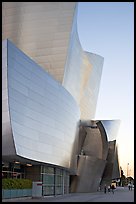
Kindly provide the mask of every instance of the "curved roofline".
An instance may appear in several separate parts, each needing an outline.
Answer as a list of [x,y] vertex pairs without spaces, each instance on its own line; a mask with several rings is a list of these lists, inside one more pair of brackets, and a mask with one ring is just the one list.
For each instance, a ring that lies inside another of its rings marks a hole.
[[104,59],[104,57],[98,54],[87,51],[84,50],[85,53],[95,55],[99,57]]

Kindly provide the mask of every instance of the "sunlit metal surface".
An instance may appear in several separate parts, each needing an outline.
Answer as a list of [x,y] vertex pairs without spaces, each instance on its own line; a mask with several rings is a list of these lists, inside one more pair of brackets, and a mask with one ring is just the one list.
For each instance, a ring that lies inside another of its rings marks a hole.
[[[64,78],[63,84],[66,89],[73,95],[80,107],[81,113],[81,119],[93,119],[95,115],[97,101],[99,88],[100,81],[101,75],[101,71],[103,62],[103,58],[98,56],[94,54],[90,54],[90,58],[96,58],[96,60],[95,65],[93,65],[89,62],[88,57],[84,54],[86,53],[82,53],[82,57],[81,55],[79,61],[79,53],[76,53],[76,50],[75,52],[73,47],[71,51],[74,56],[72,59],[69,59],[70,63],[68,66],[69,72]],[[74,62],[71,62],[71,60],[76,62],[75,63],[79,63],[81,64],[74,65]],[[97,63],[101,63],[99,61],[102,63],[98,66]],[[101,70],[96,70],[99,69]]]
[[73,19],[76,2],[2,2],[2,39],[10,39],[13,43],[47,71],[56,79],[62,83],[65,64],[65,61],[67,56],[67,52]]
[[95,115],[96,107],[101,76],[104,58],[96,54],[92,53],[86,52],[83,50],[79,40],[77,29],[77,10],[78,8],[76,7],[71,36],[70,42],[67,59],[65,69],[63,83],[62,83],[65,88],[71,93],[76,100],[80,107],[81,113],[81,119],[93,119]]
[[[8,95],[8,89],[7,72],[7,42],[6,40],[2,42],[2,155],[14,155],[15,153],[14,143],[12,135],[10,119],[9,118],[9,112]],[[6,147],[5,149],[5,145],[6,143]]]
[[36,62],[40,65],[65,87],[71,94],[75,99],[80,107],[81,113],[81,119],[90,119],[94,118],[95,114],[97,100],[104,58],[96,54],[90,53],[83,50],[79,40],[77,29],[77,20],[78,4],[75,2],[3,2],[2,5],[3,6],[2,11],[2,39],[8,38],[19,48],[23,51]]
[[[77,16],[78,8],[76,2],[2,2],[2,39],[8,38],[19,48],[16,48],[9,40],[7,45],[7,41],[3,41],[2,76],[3,81],[2,94],[2,150],[3,158],[9,161],[16,159],[22,162],[28,161],[32,161],[33,164],[44,163],[56,165],[67,168],[71,171],[72,178],[71,187],[71,192],[89,192],[96,191],[100,183],[109,181],[114,177],[118,177],[118,158],[115,139],[119,125],[118,121],[101,120],[94,121],[97,101],[104,58],[96,54],[84,51],[80,43],[77,30]],[[112,159],[112,164],[110,163],[109,154]],[[19,47],[24,53],[20,52]],[[8,57],[7,54],[7,46],[8,48]]]
[[[11,121],[12,132],[4,137],[11,137],[13,133],[13,139],[15,146],[16,154],[24,157],[30,159],[47,163],[55,164],[61,166],[69,168],[72,148],[74,139],[75,139],[78,123],[80,116],[80,112],[78,107],[75,101],[71,95],[62,87],[60,83],[56,81],[50,76],[38,65],[18,49],[8,40],[8,64],[7,68],[8,94],[9,111],[10,115],[5,119],[5,114],[3,111],[3,122],[5,125],[5,122],[10,123]],[[3,141],[3,149],[5,149],[10,145],[10,141],[6,142],[9,139]]]

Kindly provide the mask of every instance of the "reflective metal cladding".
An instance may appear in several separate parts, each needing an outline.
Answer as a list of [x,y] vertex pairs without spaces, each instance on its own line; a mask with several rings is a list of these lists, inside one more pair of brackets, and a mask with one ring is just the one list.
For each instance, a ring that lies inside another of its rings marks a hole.
[[3,33],[2,35],[2,39],[9,39],[19,48],[23,51],[31,58],[40,65],[67,89],[75,99],[80,107],[81,115],[81,119],[87,119],[94,118],[95,115],[96,105],[98,94],[103,64],[103,57],[99,56],[99,55],[83,51],[82,47],[79,40],[77,29],[77,14],[78,8],[76,2],[8,2],[3,2],[3,6],[2,21],[3,19],[2,28]]
[[[32,161],[37,173],[36,177],[34,177],[29,170],[28,174],[30,177],[41,178],[39,174],[44,174],[44,190],[43,195],[47,195],[47,192],[54,192],[55,185],[53,181],[51,186],[46,187],[46,174],[48,169],[48,165],[52,165],[51,170],[57,178],[57,170],[62,177],[62,169],[65,171],[61,181],[65,178],[65,182],[61,184],[62,189],[58,192],[73,192],[92,192],[98,190],[99,185],[103,186],[106,182],[108,186],[112,180],[119,177],[119,166],[117,149],[116,144],[116,137],[120,122],[117,120],[94,120],[99,90],[104,58],[94,53],[84,51],[80,43],[77,28],[77,17],[78,7],[76,2],[2,2],[2,37],[3,41],[2,46],[2,153],[3,159],[10,162],[16,158],[21,162]],[[62,168],[61,170],[56,168]]]
[[81,119],[90,119],[94,118],[96,109],[96,105],[97,101],[100,82],[103,64],[104,58],[96,54],[87,52],[83,50],[79,40],[77,29],[77,7],[76,7],[71,34],[70,42],[67,57],[64,75],[63,83],[62,83],[65,88],[71,93],[76,100],[79,106],[80,106],[81,114]]
[[[99,186],[103,187],[105,183],[109,186],[112,180],[120,177],[119,168],[118,156],[116,146],[116,141],[109,141],[108,138],[108,134],[110,135],[111,132],[105,131],[105,128],[102,122],[103,121],[96,120],[98,121],[91,120],[93,121],[83,121],[81,120],[80,124],[78,144],[74,146],[74,150],[72,158],[73,158],[71,165],[71,168],[76,170],[73,173],[71,180],[71,192],[90,192],[97,191]],[[116,121],[112,121],[113,122],[107,120],[107,124],[112,127],[113,123],[115,122],[116,125]]]
[[[5,41],[3,45],[7,43],[8,55],[7,57],[8,65],[3,67],[3,75],[5,76],[6,90],[3,86],[3,93],[5,93],[5,97],[3,97],[3,103],[8,104],[4,100],[8,100],[9,107],[6,107],[6,113],[3,106],[3,127],[10,126],[9,134],[7,135],[7,130],[3,129],[3,155],[11,153],[6,151],[9,145],[11,150],[18,155],[34,160],[58,165],[69,168],[72,145],[75,138],[77,125],[80,118],[80,111],[73,97],[62,87],[60,83],[55,80],[38,65],[17,48],[9,41]],[[14,146],[11,144],[14,143]]]
[[67,52],[69,44],[69,39],[71,34],[71,30],[76,2],[3,2],[2,5],[2,39],[9,39],[19,48],[23,51],[31,58],[40,65],[48,72],[58,81],[62,82],[64,73],[65,61],[67,56]]
[[103,123],[106,133],[107,131],[108,140],[111,141],[116,139],[118,132],[120,124],[121,121],[116,119],[117,120],[102,120],[102,125]]

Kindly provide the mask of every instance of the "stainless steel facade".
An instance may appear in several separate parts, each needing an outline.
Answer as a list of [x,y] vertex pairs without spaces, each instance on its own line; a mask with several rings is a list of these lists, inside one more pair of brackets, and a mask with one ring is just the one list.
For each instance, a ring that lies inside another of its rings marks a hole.
[[117,120],[101,120],[101,121],[105,128],[105,130],[107,133],[108,141],[111,141],[116,140],[116,139],[118,132],[120,124],[121,121],[116,119]]
[[103,57],[96,54],[83,51],[82,47],[79,40],[77,29],[77,16],[78,8],[76,2],[7,2],[3,2],[2,16],[3,21],[2,26],[2,39],[9,39],[19,48],[23,51],[31,58],[40,65],[65,87],[71,94],[75,99],[80,107],[81,115],[81,119],[90,119],[94,118],[95,114],[96,107],[99,88],[103,64]]
[[[4,54],[3,59],[3,80],[5,84],[5,88],[3,85],[3,93],[5,94],[3,97],[3,116],[2,120],[3,140],[3,156],[7,155],[11,155],[11,152],[26,158],[38,161],[57,165],[69,168],[72,148],[72,145],[74,141],[78,124],[80,117],[80,110],[72,96],[62,87],[60,83],[56,81],[38,65],[18,49],[9,41],[4,41],[3,44],[5,52],[7,54],[6,47],[7,42],[8,55]],[[10,127],[8,133],[6,127]],[[8,147],[11,151],[6,151]]]
[[[104,184],[110,185],[111,182],[113,178],[115,179],[120,177],[119,168],[118,158],[116,148],[116,144],[115,140],[113,141],[108,141],[108,135],[114,135],[112,131],[106,131],[102,121],[81,121],[78,141],[74,148],[76,149],[74,153],[73,154],[73,159],[74,157],[72,164],[72,169],[76,168],[72,175],[71,180],[71,192],[90,192],[97,191],[99,186],[99,184],[102,188]],[[114,127],[115,123],[117,126],[117,121],[112,121],[108,120],[106,121],[111,130],[113,128],[110,125]],[[111,148],[112,146],[112,150],[111,152]]]
[[81,119],[84,120],[89,119],[93,119],[95,115],[97,101],[100,82],[101,77],[104,58],[96,54],[84,51],[80,43],[77,30],[77,14],[78,8],[76,7],[72,30],[71,33],[71,37],[68,52],[65,69],[63,82],[62,84],[72,95],[76,100],[79,106],[80,106],[81,114]]
[[7,42],[6,40],[2,42],[2,154],[3,156],[10,155],[14,155],[15,153],[15,149],[13,137],[11,128],[10,117],[9,109],[8,94],[8,86],[7,71],[8,67],[7,58]]
[[40,65],[48,72],[58,81],[62,82],[64,73],[65,61],[66,61],[67,53],[71,31],[74,14],[74,11],[76,6],[76,2],[2,2],[2,38],[3,40],[8,38],[10,40],[19,48],[23,51],[31,58]]
[[109,185],[110,185],[112,180],[116,181],[116,180],[120,178],[119,160],[118,159],[118,149],[116,144],[116,140],[112,140],[114,141],[109,141],[108,145],[108,149],[107,162],[105,166],[105,168],[103,172],[101,183],[102,186],[106,184]]
[[[118,177],[119,173],[117,157],[116,144],[114,146],[113,151],[109,153],[110,141],[112,146],[113,142],[111,140],[116,139],[119,121],[101,120],[93,121],[95,114],[104,58],[96,54],[84,51],[80,43],[77,30],[77,14],[78,10],[76,2],[2,2],[2,37],[3,41],[2,58],[2,150],[3,161],[14,161],[18,160],[23,163],[30,162],[34,165],[31,170],[27,169],[26,177],[31,177],[33,180],[41,178],[44,184],[43,195],[52,195],[55,190],[59,194],[68,193],[69,185],[67,180],[70,172],[71,178],[70,192],[89,192],[96,191],[99,185],[105,182],[107,167],[109,170],[108,183],[114,177]],[[51,177],[53,171],[54,179],[51,185],[46,182],[46,176]],[[113,158],[112,167],[109,169],[110,164],[109,154]],[[48,167],[43,165],[51,165],[50,173],[48,175]],[[30,173],[36,169],[36,176]],[[58,186],[55,186],[55,179],[58,179]],[[55,172],[58,172],[59,179]],[[41,165],[41,170],[38,165]],[[40,176],[40,171],[42,178]]]

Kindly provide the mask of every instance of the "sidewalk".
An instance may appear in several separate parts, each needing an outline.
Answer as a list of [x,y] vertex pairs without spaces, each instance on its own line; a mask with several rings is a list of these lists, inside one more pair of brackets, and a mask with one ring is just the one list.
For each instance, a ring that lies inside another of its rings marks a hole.
[[32,197],[27,198],[23,198],[7,199],[2,200],[2,202],[134,202],[134,189],[131,191],[128,190],[128,188],[121,188],[119,187],[115,190],[114,195],[111,191],[109,194],[107,191],[106,195],[104,192],[86,193],[75,193],[64,195],[56,196],[51,197],[51,196],[39,198],[30,198]]

